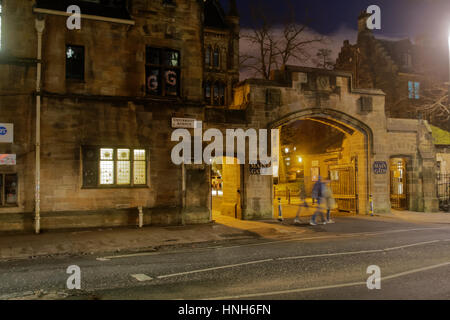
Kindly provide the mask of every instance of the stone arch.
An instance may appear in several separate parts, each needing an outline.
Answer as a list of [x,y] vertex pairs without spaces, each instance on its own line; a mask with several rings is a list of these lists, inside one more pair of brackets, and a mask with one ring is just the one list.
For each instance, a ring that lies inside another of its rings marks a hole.
[[371,167],[370,165],[373,154],[373,131],[369,126],[360,120],[350,115],[334,109],[314,108],[309,108],[288,113],[269,123],[268,125],[268,129],[274,129],[302,119],[308,119],[318,121],[342,131],[351,130],[356,130],[363,134],[365,147],[365,178],[366,184],[365,189],[366,196],[364,199],[365,208],[359,212],[361,213],[368,210],[368,205],[370,201],[371,189],[372,184]]

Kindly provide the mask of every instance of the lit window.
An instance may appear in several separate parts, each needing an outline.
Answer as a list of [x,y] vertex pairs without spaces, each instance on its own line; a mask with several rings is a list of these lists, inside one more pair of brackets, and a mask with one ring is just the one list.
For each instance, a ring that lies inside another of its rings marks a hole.
[[148,94],[167,96],[178,96],[180,88],[180,54],[178,51],[167,49],[163,49],[147,47],[146,52],[146,90]]
[[417,82],[409,81],[408,84],[409,99],[420,99],[420,82]]
[[0,174],[0,207],[9,206],[17,206],[17,193],[18,195],[17,183],[18,179],[16,174]]
[[128,185],[132,182],[130,181],[131,177],[131,171],[130,150],[128,149],[118,149],[117,152],[117,160],[118,158],[117,165],[117,184],[120,185]]
[[100,184],[103,185],[110,185],[114,184],[114,163],[113,159],[114,159],[113,155],[114,151],[113,149],[101,149],[100,151],[101,155],[100,159]]
[[134,185],[145,185],[146,183],[146,152],[145,150],[135,149],[134,152],[134,165],[133,169],[134,173]]
[[145,149],[115,148],[107,148],[83,147],[83,186],[91,188],[99,187],[144,186],[147,184],[147,157]]
[[84,80],[84,75],[85,71],[84,70],[85,66],[84,55],[84,46],[80,46],[66,45],[66,79]]

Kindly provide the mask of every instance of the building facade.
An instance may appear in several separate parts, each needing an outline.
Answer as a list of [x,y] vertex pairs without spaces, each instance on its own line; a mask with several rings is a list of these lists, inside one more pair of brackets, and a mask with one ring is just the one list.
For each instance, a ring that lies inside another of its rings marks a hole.
[[[385,93],[376,89],[355,89],[351,74],[290,66],[273,74],[273,80],[247,80],[238,84],[239,19],[235,1],[231,0],[227,15],[216,0],[51,1],[41,0],[2,0],[0,71],[0,134],[5,137],[0,143],[0,174],[1,180],[0,231],[35,231],[63,228],[190,224],[211,222],[213,211],[243,219],[272,218],[274,211],[274,176],[263,175],[255,164],[214,165],[214,161],[177,165],[172,160],[172,150],[179,143],[171,138],[175,128],[181,128],[200,141],[205,130],[216,128],[225,135],[227,129],[282,129],[297,121],[310,121],[334,128],[343,134],[340,144],[331,154],[312,154],[305,171],[324,173],[338,183],[346,177],[354,186],[351,192],[338,194],[340,206],[362,214],[370,213],[372,201],[374,212],[389,212],[393,202],[400,202],[405,209],[430,212],[438,210],[435,186],[436,158],[430,130],[425,120],[390,119],[385,117]],[[67,7],[77,4],[81,10],[81,29],[69,29]],[[214,198],[212,191],[221,184],[222,199]],[[231,157],[240,157],[238,148]],[[321,159],[335,161],[324,165]],[[287,158],[282,154],[279,163]]]
[[[405,118],[416,119],[420,117],[441,128],[450,131],[450,117],[449,110],[444,107],[449,105],[447,96],[448,92],[449,71],[449,65],[447,41],[437,42],[426,36],[420,36],[415,39],[414,43],[408,38],[400,40],[388,40],[376,38],[371,30],[367,29],[366,20],[370,15],[364,12],[358,17],[358,35],[357,42],[353,44],[345,40],[334,69],[353,73],[353,85],[357,88],[375,88],[383,90],[386,94],[386,116],[393,118]],[[440,107],[441,102],[444,106]]]
[[[0,144],[0,154],[16,155],[14,164],[0,166],[2,181],[2,201],[0,207],[1,231],[34,229],[37,207],[42,229],[135,224],[137,208],[142,205],[146,224],[170,224],[206,222],[210,220],[209,195],[196,193],[196,188],[209,188],[209,175],[205,168],[181,168],[170,161],[171,149],[172,118],[191,118],[202,120],[208,107],[223,108],[232,97],[231,85],[239,79],[237,68],[239,21],[235,3],[231,1],[230,14],[225,14],[218,1],[177,0],[89,1],[2,0],[0,72],[0,123],[14,124],[14,142]],[[81,10],[81,28],[72,30],[67,27],[67,7],[77,4]]]

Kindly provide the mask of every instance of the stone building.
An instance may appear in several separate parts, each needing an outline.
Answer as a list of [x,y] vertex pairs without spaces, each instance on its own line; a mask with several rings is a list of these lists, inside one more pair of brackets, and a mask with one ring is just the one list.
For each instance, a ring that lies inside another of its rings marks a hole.
[[[36,231],[61,228],[102,227],[125,225],[163,225],[204,223],[212,220],[213,211],[243,219],[272,218],[275,177],[262,175],[258,164],[221,164],[215,159],[177,165],[172,160],[173,148],[179,143],[172,140],[175,128],[183,129],[194,139],[193,149],[206,146],[201,137],[209,129],[216,129],[225,134],[228,129],[280,129],[283,144],[283,131],[292,129],[299,123],[334,137],[335,141],[326,145],[321,143],[304,157],[304,177],[310,184],[317,173],[329,178],[342,193],[336,194],[340,208],[362,214],[369,214],[371,195],[375,212],[388,212],[395,202],[401,208],[426,212],[438,210],[434,180],[436,163],[430,128],[425,120],[392,119],[385,116],[385,94],[379,89],[356,89],[350,73],[295,67],[288,67],[273,74],[272,80],[248,80],[238,83],[239,21],[235,0],[230,0],[229,11],[226,15],[216,0],[49,1],[45,0],[1,0],[0,105],[0,231]],[[68,29],[66,8],[77,4],[81,10],[81,29]],[[280,160],[272,165],[279,173],[289,172],[288,155],[280,151]],[[238,148],[229,158],[242,156]],[[301,140],[295,142],[303,153]]]
[[[431,212],[438,211],[435,183],[436,157],[430,127],[426,120],[394,119],[385,116],[385,93],[378,89],[354,89],[352,73],[288,66],[283,70],[275,72],[270,80],[251,79],[244,81],[237,87],[233,109],[245,110],[248,128],[281,129],[279,157],[278,183],[282,182],[282,175],[297,161],[303,163],[303,179],[308,195],[318,175],[330,180],[340,210],[366,214],[370,212],[370,201],[372,197],[374,212],[389,212],[393,208]],[[273,211],[272,193],[274,182],[271,177],[252,174],[249,164],[242,172],[242,178],[245,182],[242,198],[243,218],[252,218],[256,216],[272,217]],[[298,132],[301,127],[307,128],[302,132]],[[283,132],[290,132],[285,138]],[[294,141],[288,142],[293,135]]]
[[[439,109],[434,110],[421,108],[425,105],[430,105],[430,101],[436,102],[447,95],[449,77],[448,70],[448,50],[446,42],[438,43],[425,36],[420,36],[412,43],[410,39],[394,40],[379,39],[374,36],[373,31],[367,28],[366,21],[369,15],[364,12],[358,17],[358,35],[357,42],[353,44],[345,40],[334,69],[353,73],[353,85],[357,88],[377,88],[383,90],[386,94],[386,116],[394,118],[408,118],[417,119],[421,117],[450,132],[450,124],[448,111]],[[442,103],[447,104],[447,98]],[[439,92],[438,88],[444,91]]]
[[[230,0],[230,12],[226,15],[217,0],[50,1],[46,0],[1,0],[0,107],[0,123],[13,125],[14,141],[0,144],[0,154],[15,156],[15,161],[0,166],[1,188],[0,231],[32,230],[38,220],[42,229],[126,225],[136,225],[138,206],[143,206],[144,224],[202,223],[210,220],[210,198],[208,192],[198,193],[197,188],[209,189],[209,171],[203,166],[193,168],[176,166],[170,161],[171,149],[172,118],[203,120],[207,109],[221,108],[231,100],[233,84],[238,81],[239,21],[235,0]],[[67,8],[76,4],[81,10],[81,29],[69,30]]]

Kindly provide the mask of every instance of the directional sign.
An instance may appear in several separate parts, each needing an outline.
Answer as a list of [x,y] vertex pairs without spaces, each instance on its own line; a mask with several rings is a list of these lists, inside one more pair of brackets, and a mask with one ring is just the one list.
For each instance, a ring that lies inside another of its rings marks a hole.
[[14,132],[13,128],[13,124],[9,123],[0,123],[0,143],[13,143],[13,134]]
[[197,128],[199,123],[196,119],[186,118],[172,118],[172,128],[189,128],[193,129]]
[[375,161],[373,165],[373,169],[374,173],[378,175],[385,174],[387,173],[387,162],[383,161]]

